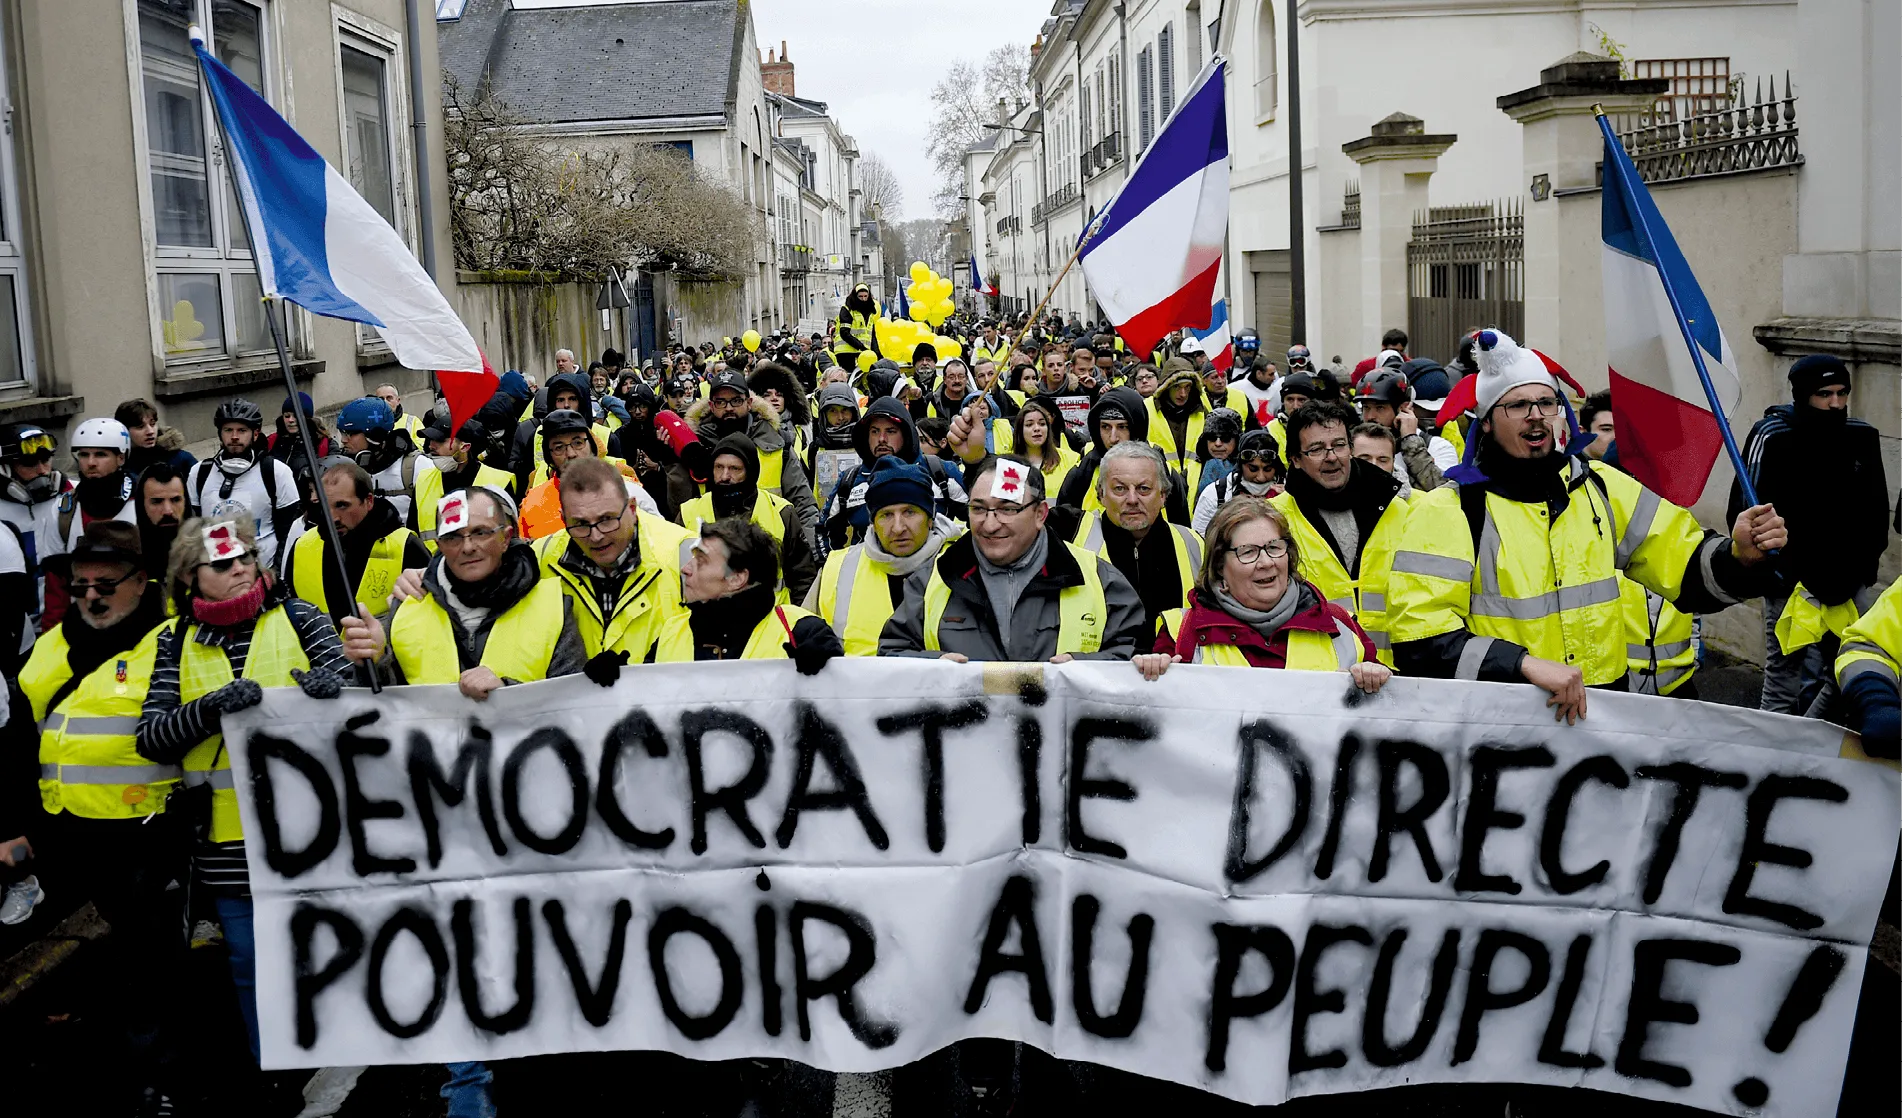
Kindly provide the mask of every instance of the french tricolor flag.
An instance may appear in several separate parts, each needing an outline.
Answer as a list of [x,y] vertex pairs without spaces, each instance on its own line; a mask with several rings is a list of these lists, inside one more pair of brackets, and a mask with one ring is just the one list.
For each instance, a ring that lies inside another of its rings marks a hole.
[[1229,199],[1229,179],[1225,97],[1225,61],[1217,55],[1205,67],[1121,189],[1102,212],[1080,255],[1081,265],[1094,294],[1133,353],[1148,356],[1162,338],[1177,328],[1206,329],[1212,320],[1212,299],[1224,250]]
[[[498,385],[470,333],[396,231],[266,101],[206,50],[201,29],[193,27],[190,34],[225,138],[231,172],[241,197],[264,296],[291,301],[316,314],[364,323],[378,330],[400,363],[411,369],[440,371],[439,382],[451,404],[454,428],[486,403]],[[461,400],[474,400],[463,411]]]
[[972,288],[979,294],[986,297],[996,297],[998,292],[995,286],[982,274],[977,257],[973,253],[970,263],[970,268],[972,280]]
[[1233,368],[1234,352],[1231,329],[1225,299],[1213,304],[1210,324],[1206,330],[1189,330],[1203,344],[1203,350],[1215,367],[1225,372]]
[[1741,398],[1735,358],[1710,305],[1626,151],[1601,114],[1599,121],[1604,138],[1602,217],[1604,306],[1611,397],[1621,467],[1663,498],[1685,507],[1699,499],[1718,453],[1728,448],[1735,462],[1738,456],[1726,416]]

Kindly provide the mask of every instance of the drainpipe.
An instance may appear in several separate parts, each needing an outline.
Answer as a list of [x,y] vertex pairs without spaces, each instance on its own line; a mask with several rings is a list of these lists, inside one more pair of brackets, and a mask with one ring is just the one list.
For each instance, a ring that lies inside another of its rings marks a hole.
[[436,278],[437,262],[435,240],[434,214],[428,138],[427,93],[428,88],[423,71],[421,42],[422,29],[421,0],[406,0],[408,37],[407,51],[412,119],[411,123],[418,199],[419,242],[423,267],[432,279]]

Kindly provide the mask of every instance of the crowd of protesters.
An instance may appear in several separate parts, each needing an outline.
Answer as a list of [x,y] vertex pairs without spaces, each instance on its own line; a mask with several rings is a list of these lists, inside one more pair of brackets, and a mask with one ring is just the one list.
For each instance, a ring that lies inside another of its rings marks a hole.
[[[1745,457],[1761,503],[1732,499],[1728,535],[1709,530],[1619,469],[1613,409],[1544,355],[1495,329],[1473,330],[1446,363],[1413,354],[1400,330],[1355,368],[1297,345],[1271,355],[1249,329],[1219,354],[1188,333],[1138,356],[1107,328],[1007,317],[948,321],[955,351],[880,352],[877,302],[859,288],[828,333],[726,339],[630,362],[613,349],[585,368],[565,349],[544,385],[511,370],[475,417],[453,425],[444,400],[413,415],[390,384],[321,417],[301,393],[270,414],[245,398],[219,405],[202,461],[143,399],[78,424],[67,442],[31,423],[0,430],[0,650],[10,709],[0,773],[0,923],[24,921],[42,899],[91,899],[113,930],[104,964],[125,987],[155,987],[186,950],[222,943],[250,1052],[258,1057],[251,916],[240,814],[220,722],[283,685],[320,699],[365,682],[452,684],[478,702],[500,687],[577,673],[605,686],[648,663],[785,658],[810,675],[841,654],[974,661],[1131,660],[1132,695],[1183,662],[1342,673],[1370,693],[1394,675],[1533,683],[1567,723],[1585,717],[1593,688],[1695,698],[1700,616],[1761,598],[1768,646],[1763,707],[1834,719],[1862,731],[1870,753],[1896,753],[1898,605],[1875,581],[1892,524],[1875,429],[1846,417],[1852,382],[1841,360],[1807,356],[1790,368],[1791,398],[1750,431]],[[167,998],[123,999],[124,1104],[100,1113],[164,1113],[180,1090]],[[450,1067],[449,1113],[490,1114],[486,1067]]]

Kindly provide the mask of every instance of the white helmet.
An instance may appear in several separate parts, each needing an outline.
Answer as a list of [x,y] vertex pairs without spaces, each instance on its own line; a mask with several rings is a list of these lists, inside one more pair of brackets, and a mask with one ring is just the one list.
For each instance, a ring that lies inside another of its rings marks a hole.
[[1198,337],[1191,336],[1183,339],[1179,347],[1179,351],[1182,355],[1197,354],[1206,354],[1206,349],[1202,341]]
[[89,448],[107,449],[123,454],[129,453],[130,439],[128,430],[121,422],[111,418],[92,418],[81,422],[74,432],[69,444],[72,449]]

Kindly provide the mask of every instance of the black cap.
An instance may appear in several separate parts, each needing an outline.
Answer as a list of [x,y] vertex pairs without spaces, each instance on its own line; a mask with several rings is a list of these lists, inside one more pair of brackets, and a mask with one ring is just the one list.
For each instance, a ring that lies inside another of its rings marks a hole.
[[[487,440],[487,430],[478,420],[471,418],[463,424],[457,437],[460,441],[473,445]],[[430,442],[447,441],[450,437],[446,421],[423,427],[420,432],[421,439]]]
[[729,368],[721,371],[710,378],[708,382],[708,396],[722,388],[731,388],[737,391],[743,398],[749,396],[749,387],[745,376],[737,370]]

